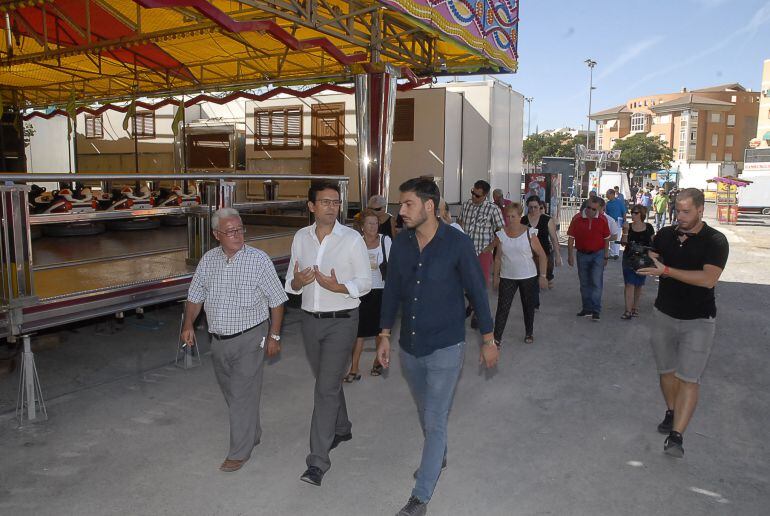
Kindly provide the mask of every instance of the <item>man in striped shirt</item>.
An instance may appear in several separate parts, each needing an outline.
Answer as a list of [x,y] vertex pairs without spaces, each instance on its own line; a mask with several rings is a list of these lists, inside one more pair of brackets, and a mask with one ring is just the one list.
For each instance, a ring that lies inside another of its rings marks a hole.
[[221,208],[212,217],[213,234],[221,245],[204,254],[191,281],[186,305],[182,336],[185,345],[194,346],[195,340],[193,324],[201,309],[205,309],[212,340],[212,359],[216,377],[229,408],[230,444],[228,455],[219,470],[226,472],[238,471],[248,459],[253,449],[260,442],[261,430],[259,415],[264,359],[280,352],[280,330],[287,298],[271,260],[266,253],[245,244],[243,223],[237,211],[231,208]]

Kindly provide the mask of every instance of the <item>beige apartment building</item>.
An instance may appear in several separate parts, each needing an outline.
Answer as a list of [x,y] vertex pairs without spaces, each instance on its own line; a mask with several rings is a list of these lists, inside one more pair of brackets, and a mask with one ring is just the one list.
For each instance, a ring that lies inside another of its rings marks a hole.
[[616,141],[640,133],[658,137],[674,150],[673,170],[690,169],[694,163],[704,170],[701,176],[718,175],[723,169],[737,172],[742,168],[743,152],[757,132],[760,93],[748,90],[738,83],[733,83],[688,91],[685,87],[680,92],[644,96],[631,99],[625,104],[591,114],[591,119],[597,122],[596,149],[611,150]]

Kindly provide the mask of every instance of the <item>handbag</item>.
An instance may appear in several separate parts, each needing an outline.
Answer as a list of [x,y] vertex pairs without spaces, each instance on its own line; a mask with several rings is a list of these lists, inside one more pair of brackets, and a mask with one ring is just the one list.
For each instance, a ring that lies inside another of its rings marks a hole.
[[384,245],[384,241],[385,235],[381,235],[381,246],[383,258],[383,262],[379,264],[379,267],[383,281],[384,281],[386,277],[387,267],[387,261],[388,261]]

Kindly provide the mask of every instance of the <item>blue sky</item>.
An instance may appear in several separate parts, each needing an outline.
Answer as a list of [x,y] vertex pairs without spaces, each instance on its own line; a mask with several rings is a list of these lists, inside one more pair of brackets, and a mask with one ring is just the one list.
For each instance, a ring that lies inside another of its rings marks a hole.
[[[584,60],[589,57],[598,62],[594,70],[593,112],[618,105],[635,96],[679,91],[683,86],[692,89],[725,83],[738,82],[747,87],[759,91],[763,59],[770,59],[770,0],[521,0],[519,48],[519,73],[500,77],[524,95],[533,97],[530,130],[587,125],[589,73]],[[527,130],[525,105],[525,135]]]

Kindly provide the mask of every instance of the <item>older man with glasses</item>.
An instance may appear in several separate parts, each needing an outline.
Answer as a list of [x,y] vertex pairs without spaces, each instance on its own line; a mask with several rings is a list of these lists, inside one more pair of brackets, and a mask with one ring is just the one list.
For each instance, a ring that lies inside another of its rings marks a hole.
[[280,330],[287,298],[271,260],[266,253],[245,244],[243,223],[238,212],[232,208],[220,208],[212,217],[213,235],[221,245],[204,254],[197,267],[189,288],[182,331],[183,342],[188,346],[195,345],[194,321],[204,307],[212,340],[212,360],[216,377],[229,409],[230,443],[228,455],[220,467],[223,472],[237,471],[244,465],[261,438],[260,405],[264,359],[280,353]]
[[568,263],[570,267],[574,267],[576,260],[574,255],[577,248],[577,262],[582,302],[581,312],[576,313],[578,317],[590,316],[594,322],[599,322],[600,318],[603,283],[603,272],[609,256],[609,243],[610,231],[606,218],[600,215],[600,200],[597,196],[588,199],[586,208],[572,218],[568,231]]

